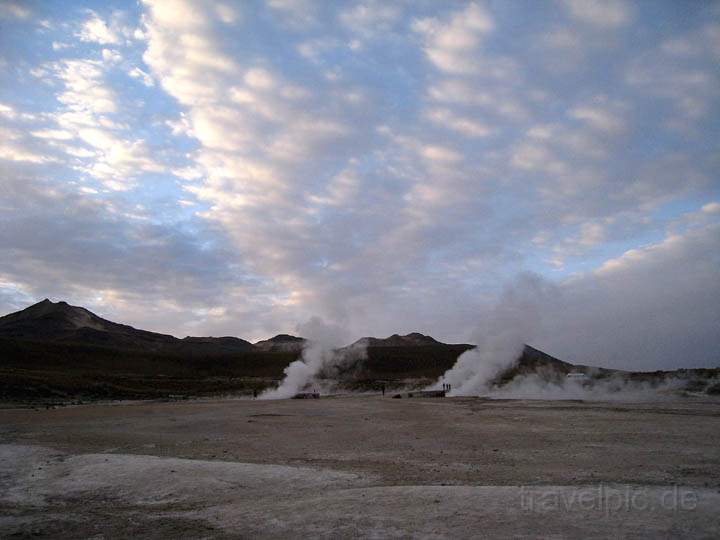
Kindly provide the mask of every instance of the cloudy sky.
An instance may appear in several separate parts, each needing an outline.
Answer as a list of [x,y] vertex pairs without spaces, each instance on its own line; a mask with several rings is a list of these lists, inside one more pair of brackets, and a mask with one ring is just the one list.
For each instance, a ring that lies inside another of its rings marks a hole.
[[254,340],[290,331],[314,315],[348,329],[353,337],[420,331],[448,341],[468,341],[503,289],[530,279],[548,298],[533,344],[570,361],[643,368],[720,364],[720,2],[586,0],[449,2],[279,0],[230,2],[169,0],[73,2],[0,0],[0,313],[14,311],[46,297],[85,306],[110,319],[177,335],[236,335]]

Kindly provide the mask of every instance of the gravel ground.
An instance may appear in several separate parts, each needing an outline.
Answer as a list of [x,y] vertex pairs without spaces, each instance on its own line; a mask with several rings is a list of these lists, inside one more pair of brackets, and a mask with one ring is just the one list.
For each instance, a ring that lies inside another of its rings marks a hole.
[[720,400],[691,398],[653,402],[505,401],[467,398],[397,399],[367,396],[313,400],[253,401],[237,400],[92,405],[44,410],[0,409],[0,536],[70,538],[398,537],[449,538],[465,537],[630,538],[718,538],[720,530]]

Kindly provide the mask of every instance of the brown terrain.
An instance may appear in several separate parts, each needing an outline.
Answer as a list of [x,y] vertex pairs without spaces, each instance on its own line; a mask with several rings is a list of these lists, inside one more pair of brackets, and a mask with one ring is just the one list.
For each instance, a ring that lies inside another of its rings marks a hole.
[[[31,404],[79,402],[114,399],[178,399],[202,396],[247,396],[278,384],[287,365],[301,356],[304,338],[283,334],[254,344],[236,337],[177,337],[141,330],[106,320],[83,308],[47,300],[0,318],[0,401]],[[320,374],[332,380],[337,392],[376,391],[382,386],[391,389],[420,388],[432,383],[454,364],[462,353],[474,347],[470,344],[445,344],[418,332],[402,336],[395,334],[387,338],[366,337],[337,352],[347,360]],[[496,386],[506,385],[519,375],[538,374],[545,380],[561,383],[569,372],[584,372],[596,381],[613,377],[658,385],[670,378],[683,380],[680,390],[710,394],[720,392],[720,369],[681,370],[674,372],[632,373],[569,364],[527,345],[516,365],[497,376]],[[345,354],[349,351],[362,351],[361,355]]]
[[487,400],[475,398],[401,399],[357,396],[311,400],[224,400],[93,405],[36,410],[24,409],[0,410],[0,537],[56,538],[359,538],[456,538],[461,537],[586,538],[718,538],[720,524],[720,399],[707,397],[637,403],[558,401]]

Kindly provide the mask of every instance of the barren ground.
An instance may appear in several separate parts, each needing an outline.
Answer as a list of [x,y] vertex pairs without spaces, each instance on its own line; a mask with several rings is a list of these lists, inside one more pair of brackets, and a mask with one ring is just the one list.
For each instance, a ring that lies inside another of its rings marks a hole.
[[0,537],[104,538],[371,537],[549,537],[553,538],[662,537],[715,538],[720,536],[720,400],[691,398],[650,403],[543,401],[491,401],[471,398],[393,399],[370,396],[308,400],[260,401],[211,401],[93,405],[45,410],[0,409]]

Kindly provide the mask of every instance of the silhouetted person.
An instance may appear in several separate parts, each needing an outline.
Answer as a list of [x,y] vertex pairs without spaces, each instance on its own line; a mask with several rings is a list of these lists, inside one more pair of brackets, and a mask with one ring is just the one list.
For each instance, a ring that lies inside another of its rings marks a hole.
[[385,385],[384,383],[382,384],[381,385],[382,396],[386,395],[385,394]]
[[257,389],[253,389],[253,399],[256,399],[257,397]]

